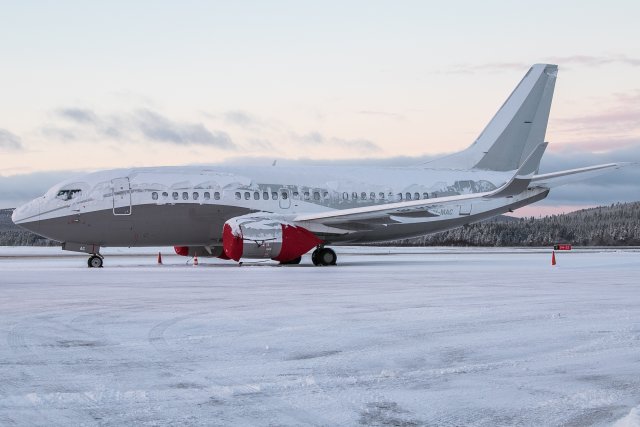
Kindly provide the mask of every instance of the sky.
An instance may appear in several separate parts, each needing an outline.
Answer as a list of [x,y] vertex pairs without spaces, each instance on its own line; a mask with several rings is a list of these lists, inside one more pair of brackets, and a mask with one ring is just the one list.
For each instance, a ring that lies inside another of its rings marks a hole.
[[[610,161],[640,161],[640,7],[638,1],[539,1],[532,3],[501,1],[400,1],[256,1],[104,2],[27,0],[1,3],[0,28],[0,207],[12,207],[36,196],[73,173],[120,167],[231,163],[269,164],[276,158],[281,162],[392,165],[410,164],[469,146],[532,64],[542,62],[560,65],[546,140],[551,142],[542,164],[543,172]],[[581,207],[640,199],[640,172],[632,168],[596,181],[555,190],[544,202],[522,211],[528,214],[567,211]]]

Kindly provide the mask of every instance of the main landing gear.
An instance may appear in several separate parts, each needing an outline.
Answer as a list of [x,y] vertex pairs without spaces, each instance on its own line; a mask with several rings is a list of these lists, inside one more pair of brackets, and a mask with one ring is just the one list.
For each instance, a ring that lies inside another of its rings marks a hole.
[[336,265],[337,257],[336,253],[332,249],[324,247],[319,247],[312,253],[311,257],[313,264],[317,266],[325,266]]
[[88,267],[91,268],[99,268],[103,267],[103,257],[99,254],[92,254],[88,259]]

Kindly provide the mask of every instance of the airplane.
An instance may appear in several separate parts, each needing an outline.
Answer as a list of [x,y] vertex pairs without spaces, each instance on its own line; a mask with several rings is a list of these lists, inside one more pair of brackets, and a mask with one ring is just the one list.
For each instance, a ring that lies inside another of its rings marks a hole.
[[317,266],[336,265],[337,255],[330,246],[369,244],[415,237],[446,230],[487,219],[544,199],[554,187],[621,168],[625,163],[612,163],[542,174],[537,171],[546,147],[545,136],[558,68],[551,64],[537,64],[532,66],[476,140],[465,150],[412,167],[343,167],[335,166],[261,167],[201,166],[133,168],[94,172],[56,184],[42,196],[14,210],[11,220],[21,227],[62,243],[62,249],[88,253],[88,267],[103,267],[102,247],[174,246],[176,254],[191,257],[217,257],[238,262],[242,259],[272,259],[284,264],[299,264],[303,254],[313,250],[311,260]]

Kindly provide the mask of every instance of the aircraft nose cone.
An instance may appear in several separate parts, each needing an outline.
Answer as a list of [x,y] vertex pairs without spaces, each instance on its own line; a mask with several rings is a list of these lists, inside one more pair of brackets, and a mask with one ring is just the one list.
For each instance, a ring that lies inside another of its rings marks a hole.
[[39,198],[20,206],[13,211],[11,218],[14,224],[18,225],[26,229],[33,231],[36,229],[39,222],[40,208],[40,202]]

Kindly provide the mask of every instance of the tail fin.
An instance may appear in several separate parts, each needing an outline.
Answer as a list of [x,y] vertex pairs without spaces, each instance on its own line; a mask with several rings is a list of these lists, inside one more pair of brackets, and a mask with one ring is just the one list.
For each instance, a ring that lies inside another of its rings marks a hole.
[[450,169],[477,169],[497,171],[509,171],[518,169],[527,158],[544,140],[557,73],[557,65],[545,64],[536,64],[530,68],[524,77],[474,143],[467,149],[443,158],[424,163],[427,167]]

